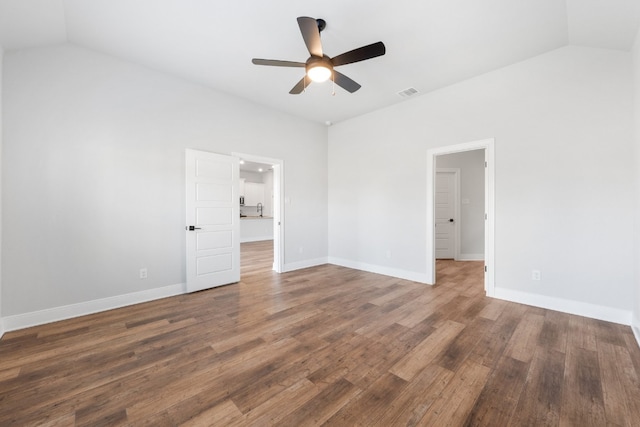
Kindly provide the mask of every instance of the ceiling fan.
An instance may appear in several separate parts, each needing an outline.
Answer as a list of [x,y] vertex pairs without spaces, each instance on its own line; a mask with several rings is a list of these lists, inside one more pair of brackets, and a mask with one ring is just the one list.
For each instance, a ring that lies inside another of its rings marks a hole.
[[300,94],[312,81],[319,82],[325,81],[332,77],[335,83],[349,92],[352,93],[361,88],[360,84],[334,69],[334,67],[361,61],[384,55],[386,51],[385,45],[381,42],[371,44],[347,52],[331,58],[324,54],[319,33],[326,27],[326,22],[322,19],[316,19],[309,17],[298,17],[297,21],[304,41],[311,56],[304,62],[300,62],[252,58],[253,64],[270,66],[291,67],[305,67],[306,75],[290,90],[289,94]]

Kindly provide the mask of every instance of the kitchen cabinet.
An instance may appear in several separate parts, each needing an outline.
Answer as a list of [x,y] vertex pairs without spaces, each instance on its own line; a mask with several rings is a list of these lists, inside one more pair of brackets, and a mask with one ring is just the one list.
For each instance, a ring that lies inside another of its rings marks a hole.
[[240,241],[241,243],[257,241],[273,240],[274,236],[273,225],[273,218],[247,217],[249,218],[242,218],[240,222]]
[[264,184],[261,183],[245,182],[244,188],[245,206],[257,206],[259,202],[264,205],[265,201],[265,197]]
[[244,178],[240,178],[239,181],[239,195],[240,197],[244,197],[245,195],[245,180]]

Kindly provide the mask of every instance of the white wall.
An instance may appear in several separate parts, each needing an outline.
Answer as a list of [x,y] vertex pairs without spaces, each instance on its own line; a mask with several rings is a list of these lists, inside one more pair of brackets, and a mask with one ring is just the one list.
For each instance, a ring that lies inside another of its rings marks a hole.
[[[325,127],[271,110],[185,81],[81,48],[66,45],[48,48],[7,52],[4,58],[4,112],[3,203],[3,314],[6,320],[13,316],[137,292],[147,292],[185,282],[184,151],[186,147],[222,153],[240,152],[284,160],[285,195],[292,201],[285,206],[285,268],[327,262],[327,136]],[[139,280],[137,270],[147,266],[149,279]],[[12,318],[13,326],[21,320]]]
[[[569,46],[331,127],[329,133],[329,260],[338,263],[426,279],[426,151],[431,148],[495,137],[496,162],[495,225],[495,283],[497,296],[626,323],[630,321],[633,297],[633,239],[630,232],[633,221],[633,189],[631,59],[629,53]],[[542,281],[531,281],[531,269],[540,269]],[[392,258],[385,258],[385,250],[391,251]]]
[[485,212],[484,203],[484,175],[485,171],[484,164],[484,150],[473,150],[464,152],[436,156],[436,168],[453,168],[460,169],[459,180],[460,193],[458,196],[460,200],[460,215],[459,219],[460,237],[459,260],[484,260],[484,216]]
[[[3,64],[4,52],[2,46],[0,46],[0,243],[2,238],[2,167],[2,157],[3,135],[3,107],[2,109],[3,101],[2,89],[3,83]],[[0,339],[4,333],[4,324],[2,316],[2,249],[2,245],[0,244]]]
[[635,272],[635,298],[633,322],[634,331],[639,344],[640,344],[640,29],[636,37],[632,53],[633,57],[634,98],[634,112],[635,134],[635,191],[636,208],[635,215],[635,254],[634,258]]

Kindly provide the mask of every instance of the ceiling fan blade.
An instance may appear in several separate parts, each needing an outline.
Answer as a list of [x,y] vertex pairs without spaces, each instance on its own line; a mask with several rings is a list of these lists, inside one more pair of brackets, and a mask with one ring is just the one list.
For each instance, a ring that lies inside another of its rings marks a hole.
[[339,55],[331,59],[334,66],[338,66],[361,61],[384,55],[386,51],[385,45],[381,42],[377,42],[366,46],[361,47]]
[[308,17],[298,17],[297,19],[300,30],[308,51],[312,56],[323,57],[323,51],[320,37],[320,33],[316,19]]
[[305,67],[305,63],[291,61],[287,61],[275,60],[265,59],[253,58],[252,63],[256,65],[276,66],[287,67]]
[[311,81],[305,73],[305,76],[291,89],[289,93],[292,94],[298,94],[302,93],[307,86],[311,83]]
[[361,88],[361,85],[356,82],[350,78],[339,72],[333,69],[335,83],[352,94]]

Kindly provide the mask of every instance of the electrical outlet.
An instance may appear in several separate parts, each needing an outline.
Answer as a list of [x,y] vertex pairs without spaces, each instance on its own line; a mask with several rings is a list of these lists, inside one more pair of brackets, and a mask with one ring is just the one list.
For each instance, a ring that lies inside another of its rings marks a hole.
[[299,248],[299,252],[301,255],[304,251],[304,249],[301,245]]
[[141,268],[139,271],[139,278],[142,279],[146,279],[148,277],[148,273],[147,268]]
[[392,255],[391,250],[387,250],[386,253],[386,257],[387,259],[391,259]]
[[540,281],[541,279],[541,272],[538,270],[532,270],[531,275],[531,279],[536,281]]

